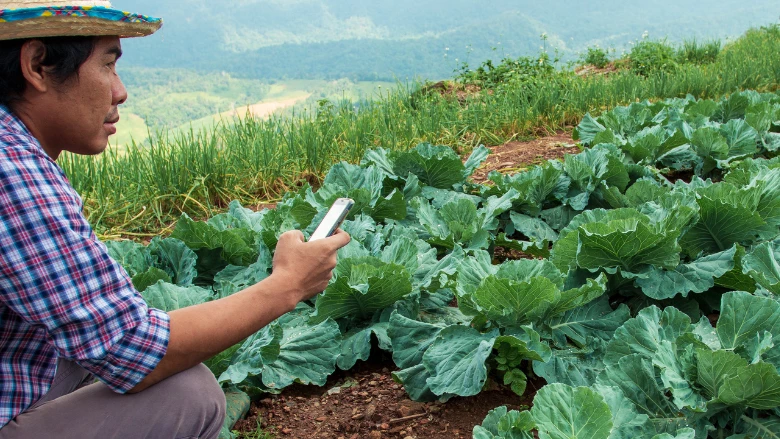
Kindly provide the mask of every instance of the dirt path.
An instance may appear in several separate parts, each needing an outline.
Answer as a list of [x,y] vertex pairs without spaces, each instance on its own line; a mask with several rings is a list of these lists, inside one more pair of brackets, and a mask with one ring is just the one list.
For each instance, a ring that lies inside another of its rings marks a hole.
[[[236,425],[235,429],[247,432],[255,431],[259,422],[262,427],[279,438],[332,439],[471,439],[473,427],[480,424],[491,409],[504,405],[511,409],[521,409],[530,405],[536,390],[545,383],[541,378],[532,379],[525,394],[521,397],[499,383],[490,380],[487,388],[475,396],[466,398],[457,397],[445,402],[420,403],[411,401],[401,385],[393,381],[392,376],[395,367],[389,354],[377,350],[367,362],[359,361],[355,368],[348,371],[336,371],[324,387],[293,385],[280,395],[270,395],[252,404],[249,417]],[[529,165],[579,152],[569,133],[561,132],[555,135],[524,142],[516,142],[490,147],[492,153],[474,175],[474,182],[483,182],[490,171],[516,172]]]
[[307,94],[298,97],[275,101],[265,102],[261,102],[251,105],[239,107],[233,110],[221,114],[221,116],[228,117],[235,117],[233,116],[244,117],[249,111],[255,118],[267,118],[276,111],[290,107],[301,101],[306,99],[312,94]]

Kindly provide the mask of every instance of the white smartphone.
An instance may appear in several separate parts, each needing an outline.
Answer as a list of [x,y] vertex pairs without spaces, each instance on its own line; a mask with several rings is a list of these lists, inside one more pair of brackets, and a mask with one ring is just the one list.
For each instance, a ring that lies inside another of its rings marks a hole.
[[340,198],[335,201],[309,239],[310,242],[318,239],[322,239],[330,236],[338,229],[346,217],[350,209],[354,204],[354,200],[347,198]]

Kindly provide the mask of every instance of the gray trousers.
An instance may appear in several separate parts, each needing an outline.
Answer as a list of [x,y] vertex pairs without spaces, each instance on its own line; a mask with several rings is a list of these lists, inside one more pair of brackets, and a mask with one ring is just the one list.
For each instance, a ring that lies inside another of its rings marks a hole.
[[122,395],[115,393],[102,383],[94,382],[93,376],[75,363],[60,358],[55,378],[49,392],[31,407],[0,429],[0,439],[43,439],[47,438],[66,439],[133,439],[137,438],[182,439],[198,438],[217,439],[224,420],[226,407],[224,394],[210,370],[202,364],[172,376],[161,382],[138,393]]

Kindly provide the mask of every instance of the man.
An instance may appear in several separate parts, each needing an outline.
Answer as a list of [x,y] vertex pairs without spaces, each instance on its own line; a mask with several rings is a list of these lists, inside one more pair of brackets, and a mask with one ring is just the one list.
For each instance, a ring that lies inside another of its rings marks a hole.
[[336,263],[336,251],[350,241],[343,231],[323,240],[307,242],[298,230],[281,235],[276,251],[272,275],[260,283],[224,299],[166,313],[148,307],[132,285],[125,271],[110,258],[81,213],[82,203],[55,162],[63,150],[85,155],[102,153],[119,117],[118,108],[128,96],[115,70],[121,52],[120,38],[149,35],[160,27],[161,20],[113,10],[108,1],[0,0],[0,438],[216,438],[224,419],[225,398],[214,377],[200,362],[235,344],[326,287]]

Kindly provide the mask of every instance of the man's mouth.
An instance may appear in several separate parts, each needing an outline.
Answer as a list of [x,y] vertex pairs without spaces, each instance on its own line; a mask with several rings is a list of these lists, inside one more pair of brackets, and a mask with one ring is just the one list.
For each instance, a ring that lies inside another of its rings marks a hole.
[[115,107],[107,116],[104,121],[105,124],[115,124],[120,120],[120,116]]
[[115,115],[117,116],[110,116],[104,120],[104,127],[108,133],[108,135],[112,135],[116,133],[116,125],[115,125],[119,120],[120,119],[119,115]]

